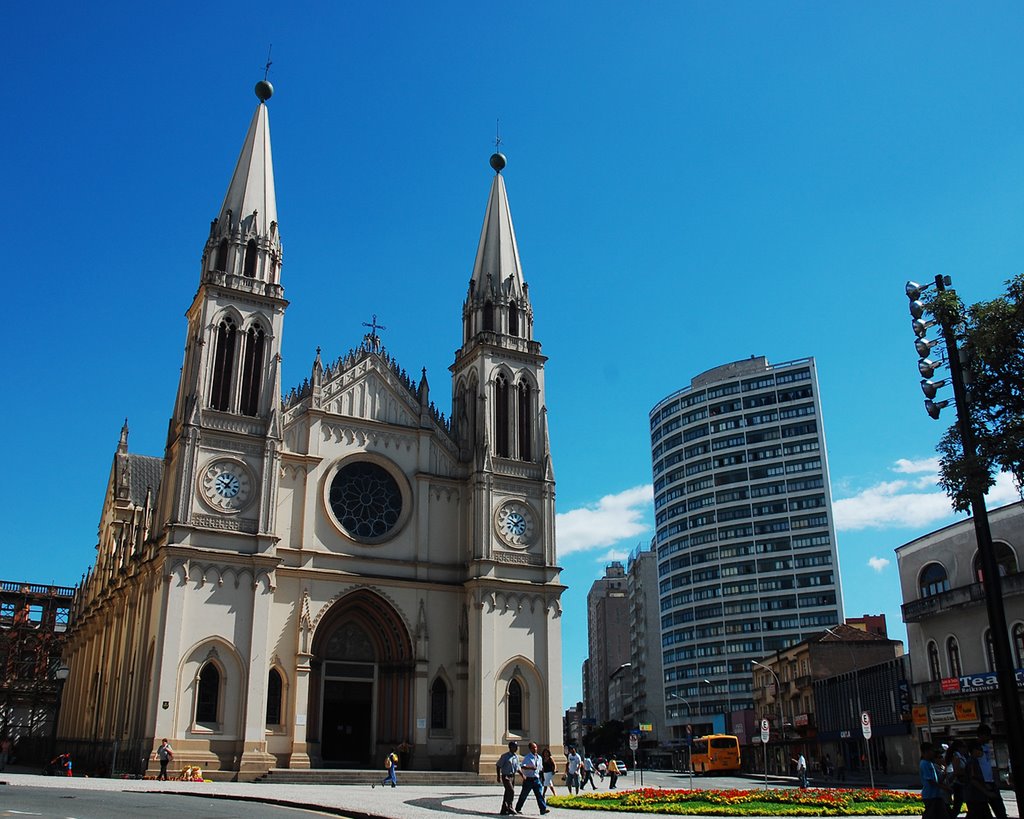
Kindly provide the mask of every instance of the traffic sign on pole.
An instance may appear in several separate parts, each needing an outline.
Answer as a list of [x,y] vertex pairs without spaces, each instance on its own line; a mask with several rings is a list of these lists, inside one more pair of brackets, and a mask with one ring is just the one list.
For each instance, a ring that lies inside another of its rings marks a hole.
[[872,728],[870,715],[868,711],[863,711],[861,714],[861,722],[862,732],[865,739],[870,740],[872,735]]
[[770,736],[770,728],[768,719],[761,719],[761,742],[766,744],[769,740]]
[[637,735],[631,734],[629,737],[629,746],[631,750],[636,751],[638,748],[639,743],[639,739]]

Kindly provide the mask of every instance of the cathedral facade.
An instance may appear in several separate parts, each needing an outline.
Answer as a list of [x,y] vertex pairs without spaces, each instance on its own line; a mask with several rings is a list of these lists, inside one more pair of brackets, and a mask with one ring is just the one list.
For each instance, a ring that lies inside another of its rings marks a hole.
[[282,394],[281,343],[286,312],[267,105],[272,89],[265,81],[256,87],[259,100],[224,201],[203,249],[198,289],[188,311],[183,365],[162,459],[129,452],[127,423],[115,453],[100,522],[96,564],[77,590],[65,660],[70,669],[58,732],[61,743],[125,749],[145,759],[164,736],[170,739],[179,762],[248,779],[274,767],[379,767],[385,753],[399,748],[410,767],[488,772],[511,738],[561,746],[561,594],[554,539],[554,480],[547,432],[543,354],[533,335],[533,308],[520,263],[503,177],[504,156],[492,156],[493,178],[468,291],[461,308],[462,342],[451,366],[451,418],[436,411],[426,376],[411,380],[381,345],[374,326],[357,348],[331,362],[316,355],[308,380]]

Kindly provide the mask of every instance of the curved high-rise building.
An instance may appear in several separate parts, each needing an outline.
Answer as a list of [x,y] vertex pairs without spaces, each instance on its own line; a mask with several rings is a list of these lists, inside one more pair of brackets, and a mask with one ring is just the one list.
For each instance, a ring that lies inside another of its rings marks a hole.
[[714,727],[734,733],[730,714],[751,708],[751,663],[842,621],[843,608],[824,433],[814,358],[772,365],[763,357],[753,357],[708,370],[692,379],[691,384],[661,400],[650,413],[663,656],[667,718],[674,737],[682,738],[688,723],[696,732]]

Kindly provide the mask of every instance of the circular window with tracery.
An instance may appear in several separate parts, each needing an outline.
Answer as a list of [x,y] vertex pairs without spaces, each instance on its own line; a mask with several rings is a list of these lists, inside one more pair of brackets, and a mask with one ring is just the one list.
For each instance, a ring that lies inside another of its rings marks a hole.
[[397,482],[390,472],[375,463],[360,461],[341,466],[331,482],[328,497],[330,507],[339,524],[351,537],[361,540],[375,540],[384,537],[399,523],[402,511],[402,492]]

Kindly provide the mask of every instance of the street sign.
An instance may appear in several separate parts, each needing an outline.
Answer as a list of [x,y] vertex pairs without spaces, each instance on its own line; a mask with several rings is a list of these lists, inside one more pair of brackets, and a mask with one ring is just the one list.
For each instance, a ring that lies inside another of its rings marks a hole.
[[871,720],[869,712],[863,711],[861,715],[861,726],[863,735],[865,739],[870,740],[872,735],[872,731]]
[[770,730],[769,723],[768,719],[761,719],[761,742],[766,744],[769,740],[770,734]]
[[687,724],[685,729],[687,734],[688,735],[692,735],[693,731],[692,725],[691,724]]
[[639,737],[632,733],[629,737],[629,746],[631,750],[636,751],[639,745]]

